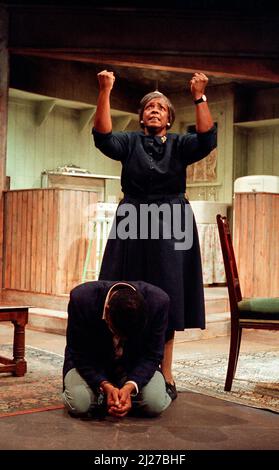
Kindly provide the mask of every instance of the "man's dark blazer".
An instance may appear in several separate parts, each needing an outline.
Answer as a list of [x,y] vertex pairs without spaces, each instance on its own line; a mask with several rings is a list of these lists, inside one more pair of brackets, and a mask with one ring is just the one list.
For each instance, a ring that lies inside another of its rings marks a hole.
[[[97,389],[101,381],[111,379],[111,373],[115,356],[113,347],[112,334],[102,316],[106,297],[109,290],[117,281],[93,281],[79,285],[71,291],[68,309],[67,341],[63,371],[63,378],[70,369],[75,368],[93,390]],[[127,380],[135,381],[140,389],[147,384],[158,368],[162,360],[165,341],[165,334],[168,322],[169,296],[161,289],[142,281],[130,282],[144,297],[147,309],[147,321],[143,331],[139,334],[135,333],[132,338],[125,340],[121,362],[127,374]]]

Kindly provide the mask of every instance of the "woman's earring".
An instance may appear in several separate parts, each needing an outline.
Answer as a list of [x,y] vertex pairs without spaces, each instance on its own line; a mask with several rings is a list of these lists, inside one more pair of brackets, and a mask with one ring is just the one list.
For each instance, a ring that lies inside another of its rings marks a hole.
[[167,122],[166,127],[168,128],[172,127],[171,126],[170,122]]
[[140,124],[143,125],[144,123],[144,121],[142,120],[140,120]]

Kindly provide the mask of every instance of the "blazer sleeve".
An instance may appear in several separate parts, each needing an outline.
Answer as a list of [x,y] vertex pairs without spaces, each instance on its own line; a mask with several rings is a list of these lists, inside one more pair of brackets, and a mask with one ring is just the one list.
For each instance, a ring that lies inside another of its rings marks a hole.
[[143,349],[136,364],[129,374],[127,380],[131,380],[137,383],[139,390],[148,383],[161,363],[163,357],[165,342],[165,335],[168,323],[169,302],[169,297],[165,292],[158,288],[156,288],[156,294],[151,291],[149,292],[148,307],[150,316],[148,328],[149,328],[148,340],[145,344]]
[[[68,308],[68,321],[66,337],[67,337],[67,344],[66,348],[67,354],[71,359],[71,361],[81,376],[93,390],[97,388],[102,380],[108,380],[101,361],[98,357],[97,349],[92,350],[92,344],[98,344],[98,332],[94,328],[94,322],[88,320],[89,316],[87,310],[86,294],[85,292],[79,295],[79,289],[74,289],[71,293]],[[96,299],[96,305],[97,303],[97,295],[95,295]],[[93,299],[91,304],[94,305]]]

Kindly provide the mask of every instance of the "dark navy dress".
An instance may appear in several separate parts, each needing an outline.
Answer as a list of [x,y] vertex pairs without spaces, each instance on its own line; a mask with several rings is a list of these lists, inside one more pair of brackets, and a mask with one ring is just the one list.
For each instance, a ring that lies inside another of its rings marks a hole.
[[[184,196],[186,189],[186,166],[200,160],[210,153],[216,146],[216,129],[214,127],[206,133],[188,134],[184,135],[169,133],[165,142],[159,137],[146,135],[142,132],[125,132],[102,134],[93,129],[93,134],[96,147],[107,156],[122,163],[121,185],[124,196],[118,207],[113,228],[113,235],[108,239],[103,258],[99,279],[117,281],[123,280],[130,281],[142,280],[161,288],[170,296],[170,306],[168,330],[183,330],[187,328],[205,328],[205,316],[202,271],[198,235],[195,220],[191,218],[192,223],[188,223],[189,219],[185,215],[193,212]],[[190,249],[177,249],[177,242],[182,240],[177,235],[176,227],[177,221],[177,210],[181,215],[181,232],[187,234],[187,239],[192,241]],[[152,223],[142,228],[141,207],[149,207],[159,234],[156,239],[152,234]],[[125,220],[130,220],[133,215],[133,229],[127,224],[129,236],[123,240],[123,229],[118,231]],[[170,221],[170,227],[166,227],[166,220]],[[125,212],[126,208],[134,210]]]

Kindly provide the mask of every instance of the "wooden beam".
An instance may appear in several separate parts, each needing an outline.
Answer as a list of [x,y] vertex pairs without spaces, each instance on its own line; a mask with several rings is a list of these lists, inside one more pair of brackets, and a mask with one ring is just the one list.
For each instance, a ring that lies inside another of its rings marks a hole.
[[[92,71],[92,66],[89,67],[87,63],[68,60],[67,61],[37,57],[35,61],[33,57],[28,57],[21,55],[12,55],[10,59],[10,86],[13,88],[30,92],[54,99],[60,99],[74,101],[89,104],[93,107],[97,104],[99,86],[97,78],[97,70]],[[141,89],[135,89],[131,92],[127,87],[120,79],[117,83],[117,93],[113,93],[111,100],[111,109],[121,109],[128,113],[132,112],[137,112],[138,104],[143,94]],[[95,69],[102,70],[101,66]]]
[[9,48],[12,54],[27,56],[34,56],[44,58],[58,59],[66,61],[76,61],[90,63],[108,64],[133,67],[172,71],[183,73],[191,73],[200,69],[207,74],[217,77],[227,77],[275,83],[279,83],[279,60],[275,58],[265,58],[254,55],[241,56],[209,55],[193,55],[185,53],[177,54],[170,51],[159,51],[155,54],[135,52],[133,55],[122,51],[99,51],[84,52],[83,50],[51,49],[19,48]]
[[0,292],[2,289],[3,263],[3,213],[4,209],[3,196],[3,191],[6,185],[6,159],[7,137],[7,127],[8,105],[9,70],[9,56],[7,47],[8,37],[8,14],[6,8],[0,5],[0,71],[1,69],[0,78]]
[[241,9],[229,11],[194,7],[177,9],[172,6],[167,9],[157,8],[151,5],[148,9],[140,8],[97,8],[85,9],[78,7],[72,9],[52,7],[44,9],[44,23],[39,20],[42,14],[41,9],[20,7],[11,9],[9,44],[12,53],[60,59],[67,61],[78,61],[134,67],[140,67],[186,73],[200,70],[217,77],[225,77],[279,83],[278,31],[279,27],[279,16],[269,6],[263,10],[259,8],[244,8],[244,1]]
[[115,58],[121,49],[133,54],[141,50],[148,54],[163,51],[174,51],[179,57],[184,51],[191,52],[195,55],[201,52],[219,54],[220,59],[228,53],[233,53],[236,58],[243,53],[261,54],[263,58],[269,58],[273,55],[278,57],[278,7],[272,11],[271,5],[266,5],[266,8],[248,8],[237,11],[217,11],[204,5],[208,2],[202,2],[193,2],[180,10],[171,5],[167,8],[158,7],[151,4],[148,8],[112,8],[83,8],[78,6],[71,8],[61,6],[43,7],[29,6],[10,7],[10,23],[9,46],[14,47],[20,47],[53,48],[57,47],[71,49],[76,48],[99,49],[100,53],[105,52],[105,48],[111,48],[117,45],[115,49]]

